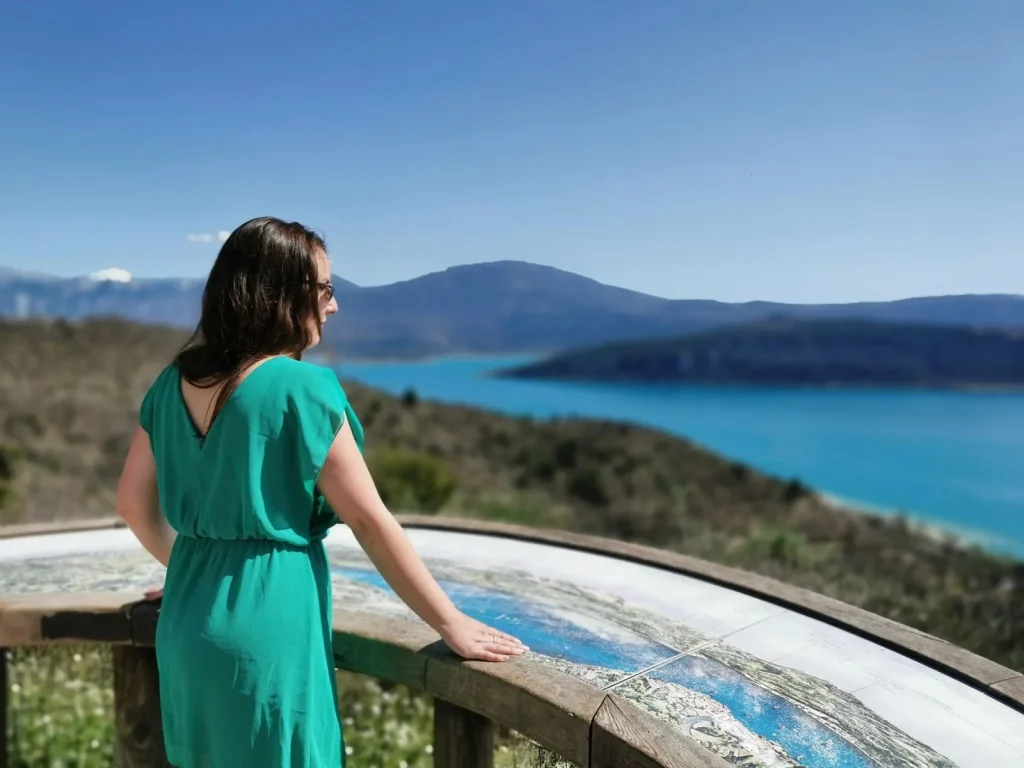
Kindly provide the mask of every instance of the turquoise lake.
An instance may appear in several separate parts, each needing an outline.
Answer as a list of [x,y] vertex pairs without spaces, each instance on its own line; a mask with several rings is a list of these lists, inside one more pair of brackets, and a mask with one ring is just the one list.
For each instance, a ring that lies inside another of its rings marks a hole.
[[395,394],[413,387],[421,397],[539,418],[572,415],[605,418],[652,426],[690,439],[713,450],[779,476],[798,477],[820,491],[864,507],[901,512],[966,535],[987,546],[1024,554],[1024,394],[905,391],[805,390],[556,383],[488,378],[489,371],[521,362],[527,358],[450,358],[415,362],[347,363],[336,367],[341,375]]

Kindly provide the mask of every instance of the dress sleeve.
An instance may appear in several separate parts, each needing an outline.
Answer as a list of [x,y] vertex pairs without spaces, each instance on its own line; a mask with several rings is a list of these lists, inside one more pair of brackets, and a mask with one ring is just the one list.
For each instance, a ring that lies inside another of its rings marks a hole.
[[147,392],[142,401],[139,413],[139,423],[143,430],[148,434],[152,435],[153,401],[154,398],[152,386]]
[[155,403],[157,396],[157,391],[164,386],[169,374],[174,374],[177,370],[172,367],[164,369],[152,384],[146,393],[141,403],[139,413],[139,421],[140,425],[145,432],[151,436],[153,435]]
[[359,448],[363,449],[363,429],[335,373],[327,368],[312,370],[300,397],[294,397],[293,406],[299,427],[299,441],[298,449],[301,475],[308,491],[315,498],[319,495],[316,490],[316,484],[332,444],[347,421]]

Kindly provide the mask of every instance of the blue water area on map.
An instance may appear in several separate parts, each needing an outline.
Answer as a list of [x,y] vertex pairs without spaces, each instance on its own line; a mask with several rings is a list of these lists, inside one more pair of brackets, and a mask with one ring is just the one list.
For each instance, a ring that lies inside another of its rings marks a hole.
[[740,673],[716,661],[698,656],[686,656],[651,672],[650,677],[679,685],[704,694],[728,707],[733,716],[752,731],[782,745],[790,757],[809,767],[834,766],[841,768],[869,768],[873,763],[847,742],[812,717],[780,697],[753,684]]
[[[459,608],[476,619],[515,636],[537,653],[578,663],[607,668],[621,672],[624,677],[665,661],[677,655],[678,651],[624,629],[616,629],[616,637],[633,636],[633,641],[609,641],[556,615],[542,606],[512,595],[450,581],[441,581],[442,586]],[[344,578],[392,592],[378,572],[363,569],[334,567],[333,571]]]
[[405,363],[345,363],[337,368],[342,377],[354,379],[395,394],[412,387],[422,397],[540,418],[572,415],[612,419],[651,426],[688,438],[722,454],[783,477],[796,477],[822,491],[869,506],[899,511],[972,536],[984,544],[1024,555],[1024,394],[1009,393],[728,388],[543,382],[489,378],[489,371],[523,362],[529,358],[451,358]]
[[[556,614],[546,606],[509,594],[446,580],[440,583],[459,609],[471,617],[516,636],[534,652],[572,662],[624,672],[622,677],[642,671],[676,656],[678,652],[619,626],[611,627],[607,637]],[[781,745],[790,756],[809,768],[869,768],[872,764],[862,754],[827,727],[805,714],[786,699],[756,685],[734,670],[718,662],[700,657],[685,657],[650,672],[651,677],[674,683],[707,695],[727,707],[734,717],[753,732]],[[394,594],[382,577],[374,570],[334,566],[333,571],[338,576]],[[636,640],[624,641],[627,635],[633,635]],[[577,611],[579,607],[567,606],[569,611]],[[608,623],[594,616],[595,622]]]

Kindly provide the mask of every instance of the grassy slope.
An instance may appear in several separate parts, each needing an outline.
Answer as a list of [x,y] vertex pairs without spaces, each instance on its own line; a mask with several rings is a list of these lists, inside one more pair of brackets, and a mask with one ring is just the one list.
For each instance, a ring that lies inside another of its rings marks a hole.
[[[742,567],[825,593],[935,634],[1012,667],[1024,671],[1024,565],[934,540],[901,523],[835,511],[798,484],[776,480],[714,455],[686,441],[651,430],[589,420],[534,422],[467,408],[397,399],[351,384],[347,391],[366,426],[371,463],[382,455],[434,454],[454,481],[455,490],[441,508],[447,514],[488,517],[563,528],[651,544]],[[148,385],[184,338],[180,332],[111,322],[19,325],[0,323],[0,522],[111,515],[114,487],[141,397]]]

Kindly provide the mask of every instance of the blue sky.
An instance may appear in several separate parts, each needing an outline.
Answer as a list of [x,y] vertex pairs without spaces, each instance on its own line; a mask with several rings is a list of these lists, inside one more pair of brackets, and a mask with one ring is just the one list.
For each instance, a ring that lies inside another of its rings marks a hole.
[[[843,301],[941,293],[1024,291],[1024,4],[1013,0],[699,0],[571,0],[236,3],[14,0],[0,6],[0,264],[71,275],[120,266],[139,276],[204,276],[217,251],[217,232],[267,213],[301,220],[325,232],[338,273],[363,285],[391,282],[456,264],[512,258],[544,263],[658,295],[733,300]],[[189,235],[208,234],[213,242],[189,242]]]

